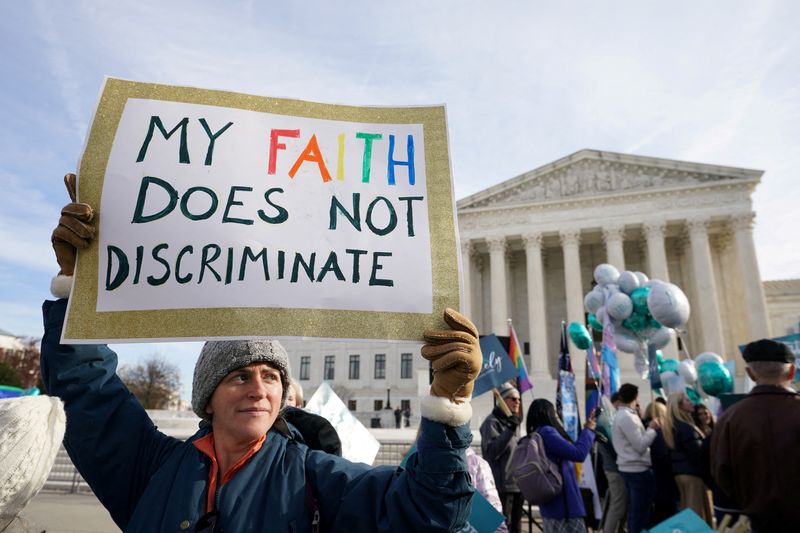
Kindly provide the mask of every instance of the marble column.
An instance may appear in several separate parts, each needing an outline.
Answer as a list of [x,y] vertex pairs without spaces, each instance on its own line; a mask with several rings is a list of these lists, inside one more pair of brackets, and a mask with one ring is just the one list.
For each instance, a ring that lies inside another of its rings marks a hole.
[[[560,231],[560,238],[563,252],[567,313],[566,319],[567,323],[575,321],[584,324],[583,292],[581,276],[579,246],[580,246],[580,229],[568,229]],[[574,353],[578,353],[579,350],[573,344],[571,350]]]
[[621,272],[625,270],[624,246],[623,247],[625,230],[624,225],[611,225],[603,228],[602,235],[606,246],[607,258],[607,262],[616,267]]
[[490,254],[490,261],[491,309],[491,333],[498,335],[507,335],[508,327],[507,321],[508,317],[506,270],[506,258],[507,242],[505,237],[494,237],[492,238],[487,238]]
[[528,314],[529,318],[530,348],[531,361],[528,367],[533,374],[545,374],[549,373],[548,362],[550,355],[547,342],[546,309],[544,275],[542,252],[542,235],[538,233],[523,235],[523,241],[526,255]]
[[463,299],[461,303],[461,313],[472,319],[472,289],[471,278],[472,262],[471,257],[473,248],[471,241],[467,240],[461,241],[462,265]]
[[687,220],[687,226],[689,231],[691,254],[691,274],[694,279],[696,299],[691,313],[699,320],[700,328],[702,333],[700,346],[695,348],[698,351],[709,351],[724,355],[724,348],[715,281],[708,234],[708,219],[700,218],[692,218]]
[[666,224],[659,221],[657,222],[647,222],[643,225],[643,229],[647,245],[647,258],[648,270],[647,275],[652,278],[664,281],[669,283],[669,276],[665,245],[665,234]]
[[771,336],[769,321],[761,278],[754,243],[752,231],[754,216],[753,212],[732,217],[733,233],[738,260],[745,303],[745,313],[748,319],[750,340],[757,340],[763,338],[767,338]]

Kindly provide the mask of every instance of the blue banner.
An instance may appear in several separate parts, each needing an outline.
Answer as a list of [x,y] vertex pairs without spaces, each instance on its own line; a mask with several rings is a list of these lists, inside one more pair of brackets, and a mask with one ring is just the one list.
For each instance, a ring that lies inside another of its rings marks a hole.
[[488,335],[480,338],[480,346],[483,357],[483,365],[480,373],[475,382],[472,397],[476,397],[508,381],[517,377],[517,370],[496,335]]

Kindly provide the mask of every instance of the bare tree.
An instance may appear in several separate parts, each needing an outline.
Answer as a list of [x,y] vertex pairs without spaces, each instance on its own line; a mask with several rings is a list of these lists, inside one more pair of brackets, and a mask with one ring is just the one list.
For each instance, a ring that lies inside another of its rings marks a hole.
[[166,409],[178,394],[180,383],[179,373],[176,366],[168,362],[160,355],[154,354],[138,364],[120,368],[119,375],[130,391],[134,394],[145,409]]

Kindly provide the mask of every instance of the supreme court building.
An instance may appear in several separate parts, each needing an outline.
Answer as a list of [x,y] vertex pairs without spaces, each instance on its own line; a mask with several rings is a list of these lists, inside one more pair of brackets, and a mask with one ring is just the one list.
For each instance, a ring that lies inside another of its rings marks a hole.
[[[554,400],[561,322],[585,321],[583,297],[592,287],[594,266],[605,262],[675,284],[683,289],[691,303],[691,317],[681,336],[691,357],[706,350],[737,361],[736,374],[741,379],[745,370],[737,346],[754,339],[786,334],[772,330],[753,240],[754,215],[751,197],[763,171],[590,150],[583,150],[460,200],[457,204],[464,289],[463,312],[475,322],[481,333],[508,334],[507,319],[512,320],[520,342],[526,345],[526,360],[536,395]],[[393,404],[405,399],[417,415],[418,395],[427,392],[428,365],[419,355],[419,345],[386,344],[382,346],[308,342],[287,346],[295,373],[308,388],[326,379],[350,391],[346,401],[364,422],[370,410],[377,410],[391,388]],[[647,387],[633,369],[633,355],[618,353],[622,379]],[[478,426],[491,407],[491,395],[483,395],[474,404],[473,426]],[[585,353],[572,346],[573,362],[582,396]],[[783,283],[780,290],[789,291],[788,301],[796,302],[800,285]],[[663,349],[666,357],[677,357],[676,342]]]

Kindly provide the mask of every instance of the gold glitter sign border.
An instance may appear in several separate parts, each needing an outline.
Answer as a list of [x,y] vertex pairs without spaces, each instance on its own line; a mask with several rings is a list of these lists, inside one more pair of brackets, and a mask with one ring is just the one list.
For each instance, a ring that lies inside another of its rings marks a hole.
[[[445,110],[444,106],[389,108],[346,106],[258,96],[232,92],[136,82],[107,77],[91,126],[79,170],[79,200],[100,207],[104,178],[114,138],[127,100],[131,98],[157,100],[225,107],[282,115],[363,123],[396,124],[422,124],[424,134],[426,175],[432,266],[432,314],[308,309],[262,308],[219,308],[97,312],[99,253],[99,235],[88,250],[80,252],[63,338],[64,342],[89,343],[101,341],[138,342],[149,340],[194,340],[214,338],[300,337],[421,341],[423,329],[444,326],[441,313],[447,307],[459,309],[459,266]],[[96,223],[103,214],[99,208]]]

